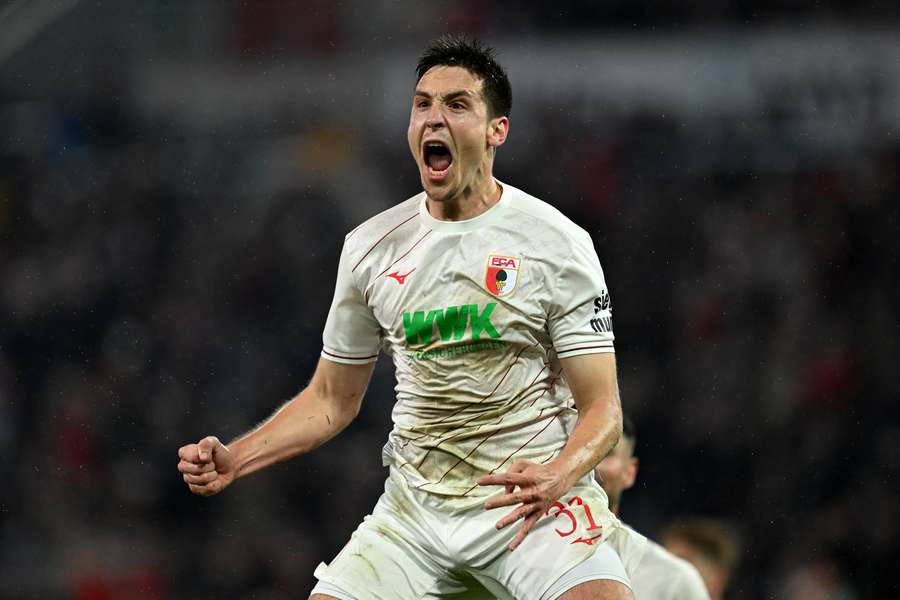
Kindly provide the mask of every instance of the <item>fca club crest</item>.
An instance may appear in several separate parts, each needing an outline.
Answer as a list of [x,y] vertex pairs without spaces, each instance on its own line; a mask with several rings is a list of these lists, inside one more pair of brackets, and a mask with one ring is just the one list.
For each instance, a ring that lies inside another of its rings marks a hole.
[[504,297],[510,295],[516,287],[518,276],[518,272],[521,265],[521,258],[496,255],[491,255],[488,257],[485,281],[486,289],[493,295],[499,297]]

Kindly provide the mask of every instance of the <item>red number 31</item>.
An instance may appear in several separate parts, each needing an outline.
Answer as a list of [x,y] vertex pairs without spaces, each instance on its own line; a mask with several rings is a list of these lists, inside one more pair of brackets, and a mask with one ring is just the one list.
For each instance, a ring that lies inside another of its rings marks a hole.
[[[568,501],[567,506],[556,500],[548,509],[546,514],[550,516],[550,511],[556,508],[557,512],[551,516],[558,517],[564,514],[571,522],[571,529],[567,531],[555,529],[556,533],[561,537],[565,537],[574,533],[578,527],[578,522],[574,513],[568,508],[575,504],[582,507],[589,526],[585,531],[590,531],[598,529],[602,529],[602,525],[598,525],[593,518],[590,508],[579,496],[575,496]],[[590,542],[579,538],[576,542],[581,541]]]

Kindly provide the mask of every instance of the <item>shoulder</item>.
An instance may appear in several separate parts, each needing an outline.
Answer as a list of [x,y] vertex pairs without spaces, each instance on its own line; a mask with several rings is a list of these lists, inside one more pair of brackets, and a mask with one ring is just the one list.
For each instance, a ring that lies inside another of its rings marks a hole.
[[346,234],[344,242],[346,252],[353,256],[359,253],[364,253],[370,248],[406,225],[415,221],[419,213],[419,208],[424,192],[422,192],[368,219]]
[[510,193],[512,198],[511,209],[519,213],[520,217],[533,222],[544,231],[570,243],[593,245],[591,237],[588,232],[574,222],[558,209],[550,204],[508,184],[501,183]]

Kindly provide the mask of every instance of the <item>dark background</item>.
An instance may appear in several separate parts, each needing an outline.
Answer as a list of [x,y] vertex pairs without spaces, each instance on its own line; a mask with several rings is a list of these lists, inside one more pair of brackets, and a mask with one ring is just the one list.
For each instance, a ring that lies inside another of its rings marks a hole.
[[514,85],[510,140],[498,153],[496,176],[555,205],[592,233],[612,293],[623,404],[638,425],[639,484],[624,496],[623,518],[650,536],[678,514],[720,517],[742,537],[739,569],[727,597],[843,600],[898,597],[900,561],[900,394],[898,334],[900,227],[900,5],[894,2],[704,1],[690,2],[435,2],[35,1],[0,2],[0,598],[146,598],[306,598],[317,562],[331,560],[379,495],[384,477],[379,451],[391,424],[392,368],[383,357],[357,422],[323,449],[242,481],[211,500],[189,495],[176,469],[178,447],[210,433],[227,440],[257,423],[305,384],[317,361],[342,238],[356,223],[420,191],[404,137],[417,55],[430,39],[444,32],[471,32],[497,48]]

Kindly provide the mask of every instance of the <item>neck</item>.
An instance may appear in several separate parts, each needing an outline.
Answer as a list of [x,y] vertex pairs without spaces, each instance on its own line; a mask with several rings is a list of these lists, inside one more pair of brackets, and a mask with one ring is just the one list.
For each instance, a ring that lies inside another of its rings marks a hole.
[[473,218],[485,212],[499,202],[502,194],[502,188],[494,179],[491,174],[491,170],[488,168],[481,172],[475,180],[463,188],[457,195],[441,200],[434,200],[429,195],[425,201],[429,212],[435,219],[447,221],[460,221]]

